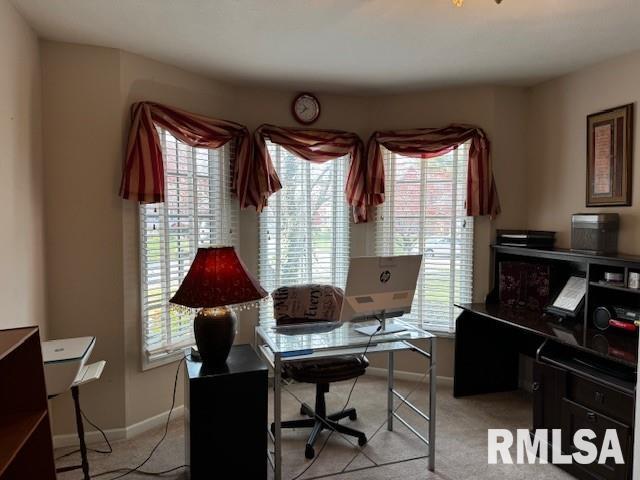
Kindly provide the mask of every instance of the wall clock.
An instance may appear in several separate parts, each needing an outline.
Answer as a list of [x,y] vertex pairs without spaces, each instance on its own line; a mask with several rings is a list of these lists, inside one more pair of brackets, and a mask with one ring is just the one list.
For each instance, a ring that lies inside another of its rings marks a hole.
[[301,93],[294,98],[292,105],[292,113],[297,122],[305,125],[309,125],[317,120],[320,114],[320,104],[317,98],[312,93]]

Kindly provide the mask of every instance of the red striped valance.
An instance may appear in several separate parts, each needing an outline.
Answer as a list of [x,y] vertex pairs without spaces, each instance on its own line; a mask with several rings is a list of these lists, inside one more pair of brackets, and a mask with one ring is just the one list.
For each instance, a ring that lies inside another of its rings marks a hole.
[[164,168],[161,146],[156,126],[166,129],[175,137],[189,146],[216,149],[231,141],[237,142],[233,164],[233,177],[232,192],[238,196],[241,208],[251,205],[258,206],[259,202],[254,193],[261,190],[264,179],[260,166],[253,166],[252,145],[250,134],[247,128],[234,122],[215,119],[151,102],[142,102],[132,105],[132,121],[119,195],[126,199],[131,199],[146,203],[163,202],[165,193],[164,176]]
[[482,129],[467,125],[451,125],[443,128],[431,128],[396,131],[377,131],[370,137],[368,148],[367,191],[371,205],[381,204],[384,200],[384,171],[382,147],[402,155],[415,157],[430,158],[448,153],[466,141],[471,140],[469,153],[466,209],[469,216],[489,215],[493,217],[500,213],[500,206],[492,170],[489,141]]
[[[314,162],[322,163],[349,154],[351,157],[349,171],[345,189],[346,200],[353,208],[354,219],[356,223],[366,221],[366,193],[365,189],[366,175],[366,161],[363,142],[356,134],[342,131],[295,128],[284,128],[271,125],[262,125],[256,131],[254,135],[256,146],[255,153],[256,159],[255,163],[267,166],[267,171],[275,172],[266,144],[266,140],[276,143],[298,157]],[[268,193],[269,195],[277,191],[281,188],[279,180]],[[264,199],[264,206],[267,201],[268,194]]]

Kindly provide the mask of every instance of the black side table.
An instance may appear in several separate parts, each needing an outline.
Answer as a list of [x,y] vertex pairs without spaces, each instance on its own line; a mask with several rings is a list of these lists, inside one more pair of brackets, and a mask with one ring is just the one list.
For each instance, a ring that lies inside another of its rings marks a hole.
[[232,346],[225,369],[210,370],[202,363],[187,359],[185,375],[185,443],[186,463],[189,467],[190,478],[194,480],[216,478],[223,478],[226,472],[233,472],[235,478],[267,479],[267,422],[268,396],[268,370],[249,344]]

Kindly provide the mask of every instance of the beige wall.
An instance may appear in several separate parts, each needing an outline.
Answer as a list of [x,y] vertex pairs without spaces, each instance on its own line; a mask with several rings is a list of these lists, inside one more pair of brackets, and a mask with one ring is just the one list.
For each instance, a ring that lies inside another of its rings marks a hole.
[[2,148],[0,155],[0,272],[0,304],[2,308],[0,319],[0,329],[29,325],[38,325],[41,329],[41,336],[46,338],[45,286],[45,271],[43,241],[42,156],[41,141],[41,87],[40,54],[36,35],[6,0],[0,0],[0,144]]
[[[92,358],[107,360],[107,366],[101,381],[86,386],[82,391],[84,409],[95,422],[108,428],[125,425],[124,330],[123,318],[122,203],[116,195],[122,158],[122,140],[119,51],[115,50],[46,42],[41,45],[43,61],[43,132],[45,167],[45,202],[48,311],[51,337],[58,338],[93,335],[98,339]],[[69,394],[53,401],[53,427],[55,432],[73,432],[72,408]]]
[[530,91],[528,124],[527,199],[528,227],[558,231],[558,246],[566,247],[570,246],[570,224],[571,214],[584,211],[595,212],[619,212],[621,219],[619,251],[629,254],[640,254],[640,207],[638,203],[640,172],[637,160],[640,142],[640,125],[635,121],[635,143],[634,147],[636,158],[633,175],[633,203],[632,207],[610,208],[585,208],[586,159],[586,116],[592,113],[634,101],[637,110],[640,97],[640,52],[596,65],[535,87]]
[[[252,129],[263,123],[294,125],[289,106],[295,92],[231,86],[129,53],[109,49],[52,42],[42,42],[45,104],[44,113],[46,175],[48,291],[52,331],[56,336],[95,335],[99,338],[93,358],[104,358],[109,362],[104,379],[85,388],[83,403],[87,412],[104,428],[124,428],[168,410],[176,363],[144,371],[140,369],[139,243],[136,204],[119,200],[117,193],[121,164],[129,123],[130,104],[137,101],[150,100],[245,124]],[[316,127],[352,130],[366,139],[374,129],[440,126],[452,122],[472,123],[485,129],[493,143],[496,175],[504,207],[503,216],[495,223],[486,218],[476,220],[475,298],[481,300],[487,292],[489,244],[494,224],[519,221],[524,167],[521,152],[526,104],[523,89],[482,87],[440,90],[427,93],[374,97],[319,94],[323,112]],[[240,252],[250,269],[257,272],[258,220],[254,211],[244,210],[240,217]],[[352,227],[352,255],[373,254],[373,224]],[[54,404],[54,429],[57,434],[74,432],[68,399],[61,399]],[[453,340],[440,338],[438,375],[452,376]],[[251,342],[257,317],[255,311],[241,316],[238,342]],[[419,371],[425,367],[412,356],[400,357],[400,369]],[[178,398],[181,404],[182,382],[180,378]]]

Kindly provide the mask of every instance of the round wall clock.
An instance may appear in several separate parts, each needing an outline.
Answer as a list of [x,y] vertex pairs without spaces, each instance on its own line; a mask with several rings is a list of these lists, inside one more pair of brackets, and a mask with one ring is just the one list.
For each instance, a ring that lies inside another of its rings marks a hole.
[[308,125],[316,121],[320,114],[320,104],[317,98],[312,93],[301,93],[293,100],[292,107],[292,113],[297,122]]

